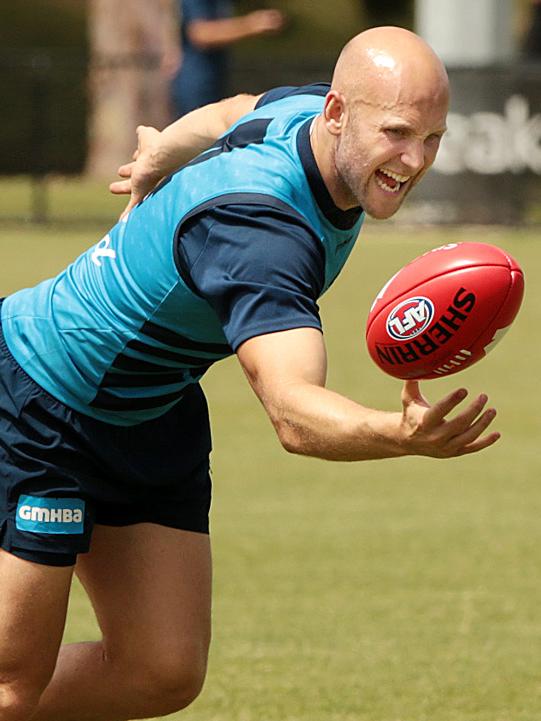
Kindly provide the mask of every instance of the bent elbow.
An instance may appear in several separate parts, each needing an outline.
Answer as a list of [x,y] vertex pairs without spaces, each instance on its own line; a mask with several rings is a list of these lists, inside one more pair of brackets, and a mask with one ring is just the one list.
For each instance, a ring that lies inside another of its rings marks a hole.
[[285,451],[290,454],[297,455],[302,455],[302,452],[298,443],[296,443],[294,438],[288,437],[279,437],[280,443]]
[[275,428],[279,441],[286,452],[296,455],[310,455],[301,433],[297,429],[286,423],[275,423]]

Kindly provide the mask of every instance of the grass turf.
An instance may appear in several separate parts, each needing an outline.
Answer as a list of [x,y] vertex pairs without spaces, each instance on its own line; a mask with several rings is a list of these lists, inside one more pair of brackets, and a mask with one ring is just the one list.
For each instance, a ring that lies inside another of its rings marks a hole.
[[[462,383],[474,393],[486,391],[500,414],[494,424],[504,435],[495,447],[479,455],[446,461],[413,458],[357,464],[335,464],[289,456],[281,450],[266,418],[232,358],[211,370],[203,383],[210,402],[214,433],[214,500],[212,518],[215,565],[214,637],[206,689],[191,708],[170,718],[197,721],[536,721],[541,707],[541,617],[538,600],[541,593],[541,525],[539,389],[536,374],[540,343],[532,330],[539,326],[541,310],[539,281],[535,274],[541,259],[536,232],[474,228],[458,230],[408,229],[382,224],[369,224],[341,278],[321,302],[330,362],[329,386],[366,404],[389,409],[398,408],[400,383],[379,373],[364,350],[363,327],[370,300],[386,279],[405,262],[431,247],[464,239],[498,243],[515,255],[527,272],[527,291],[523,310],[507,337],[486,360],[457,377],[424,384],[431,400]],[[106,231],[106,225],[83,228],[12,226],[0,228],[3,258],[1,294],[51,274]],[[78,585],[74,587],[65,640],[80,640],[99,636],[87,602]]]

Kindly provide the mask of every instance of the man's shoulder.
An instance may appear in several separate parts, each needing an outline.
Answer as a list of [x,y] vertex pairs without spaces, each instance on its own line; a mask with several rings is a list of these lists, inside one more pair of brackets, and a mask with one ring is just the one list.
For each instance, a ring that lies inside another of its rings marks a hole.
[[256,109],[270,104],[271,103],[288,98],[299,96],[308,96],[325,97],[330,88],[330,84],[326,82],[321,82],[300,86],[280,86],[272,89],[263,94],[256,104]]
[[183,224],[179,239],[187,256],[191,254],[193,263],[198,259],[202,248],[215,243],[217,255],[230,260],[235,266],[244,264],[253,271],[257,267],[272,267],[277,263],[284,268],[289,267],[294,275],[308,263],[311,272],[318,276],[324,273],[324,249],[319,237],[307,221],[294,209],[270,196],[261,197],[233,202],[223,199],[195,214]]
[[239,231],[248,245],[252,246],[252,238],[257,234],[258,240],[264,238],[271,249],[284,242],[284,238],[294,238],[297,244],[307,243],[307,247],[314,247],[319,255],[322,251],[322,246],[318,235],[307,219],[294,208],[282,201],[270,195],[227,196],[215,198],[212,203],[200,208],[183,223],[181,235],[189,228],[200,234],[202,242],[213,229],[219,228],[220,237],[229,238],[234,246],[239,240]]

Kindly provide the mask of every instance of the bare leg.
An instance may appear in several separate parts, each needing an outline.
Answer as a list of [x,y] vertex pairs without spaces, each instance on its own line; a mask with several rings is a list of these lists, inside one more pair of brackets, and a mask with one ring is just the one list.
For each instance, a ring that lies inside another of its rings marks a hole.
[[93,604],[103,635],[102,642],[69,645],[62,648],[53,678],[42,697],[34,721],[119,721],[165,715],[188,705],[199,693],[204,679],[210,635],[211,564],[209,536],[148,524],[140,524],[123,528],[95,526],[90,553],[80,557],[76,570]]
[[0,549],[0,721],[26,721],[34,712],[41,694],[53,673],[64,627],[73,567],[52,567],[25,561]]

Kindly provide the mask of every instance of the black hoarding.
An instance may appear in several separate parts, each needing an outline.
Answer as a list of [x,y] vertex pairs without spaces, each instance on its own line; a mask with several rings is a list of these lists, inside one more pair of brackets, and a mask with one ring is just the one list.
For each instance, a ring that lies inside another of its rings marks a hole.
[[400,220],[424,222],[515,223],[541,222],[541,65],[518,65],[484,68],[454,68],[449,71],[452,93],[451,110],[448,120],[448,132],[443,141],[435,166],[412,195],[399,215]]

